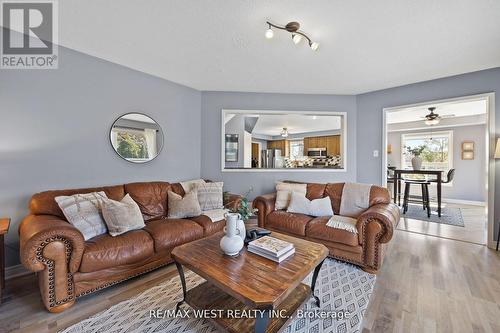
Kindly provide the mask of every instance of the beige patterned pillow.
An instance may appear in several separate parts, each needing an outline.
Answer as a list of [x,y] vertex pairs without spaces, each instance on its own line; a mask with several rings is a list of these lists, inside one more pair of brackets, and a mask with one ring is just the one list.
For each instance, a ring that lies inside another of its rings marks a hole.
[[307,184],[288,183],[278,182],[276,186],[276,195],[275,210],[287,209],[290,201],[292,192],[297,192],[306,195],[307,188]]
[[145,226],[143,216],[137,203],[127,194],[121,201],[117,201],[109,199],[105,200],[102,205],[102,213],[110,235],[114,237],[129,231],[143,228]]
[[223,182],[213,182],[209,183],[200,183],[196,184],[196,190],[199,203],[202,211],[208,210],[219,209],[223,209]]
[[66,219],[82,233],[85,240],[89,239],[107,232],[106,225],[102,217],[102,205],[103,201],[108,199],[104,191],[81,194],[77,194],[70,196],[61,196],[55,197],[55,200],[61,209]]
[[196,191],[192,191],[187,193],[183,197],[171,191],[168,191],[168,218],[184,218],[197,216],[201,215],[201,210]]

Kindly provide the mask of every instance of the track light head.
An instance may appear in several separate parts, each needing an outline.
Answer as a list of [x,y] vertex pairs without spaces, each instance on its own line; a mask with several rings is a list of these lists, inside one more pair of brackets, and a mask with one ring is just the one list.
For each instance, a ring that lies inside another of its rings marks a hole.
[[302,36],[299,34],[292,34],[292,39],[294,43],[295,44],[301,43],[299,42],[302,40]]
[[272,39],[274,35],[274,33],[272,29],[270,28],[268,29],[267,29],[265,33],[265,37],[268,39]]

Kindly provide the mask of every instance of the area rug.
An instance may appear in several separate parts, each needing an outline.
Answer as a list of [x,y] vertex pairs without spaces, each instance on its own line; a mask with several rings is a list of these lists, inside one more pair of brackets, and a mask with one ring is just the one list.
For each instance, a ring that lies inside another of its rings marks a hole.
[[432,207],[431,214],[430,218],[427,217],[427,211],[422,208],[422,205],[409,204],[408,211],[404,215],[401,207],[401,218],[408,218],[430,222],[445,224],[461,227],[464,227],[464,223],[462,215],[460,208],[447,207],[443,207],[441,217],[439,217],[437,212],[436,207]]
[[[206,333],[219,331],[208,319],[198,318],[152,318],[149,310],[167,310],[174,309],[176,304],[182,297],[182,291],[179,278],[177,274],[169,280],[144,292],[133,298],[115,305],[108,309],[76,324],[62,331],[64,333],[102,332],[111,333],[135,333],[144,332],[148,333],[171,332],[181,333],[201,332]],[[353,265],[328,258],[324,263],[317,280],[315,293],[321,299],[321,313],[329,313],[343,311],[349,312],[348,319],[315,318],[295,318],[283,331],[287,333],[339,332],[359,332],[364,314],[373,290],[376,276],[365,272]],[[188,289],[204,281],[201,277],[189,271],[185,273]],[[306,313],[318,310],[312,297],[304,306],[302,310]],[[303,281],[310,285],[312,274]],[[183,305],[182,308],[189,309],[189,305]]]

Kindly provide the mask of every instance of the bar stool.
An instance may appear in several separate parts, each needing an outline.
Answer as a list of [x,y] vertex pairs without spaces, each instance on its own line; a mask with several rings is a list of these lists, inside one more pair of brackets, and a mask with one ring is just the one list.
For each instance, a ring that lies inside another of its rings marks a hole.
[[[431,215],[430,205],[429,192],[428,186],[430,185],[430,182],[426,180],[405,180],[405,187],[403,205],[403,215],[408,211],[408,202],[416,202],[420,203],[421,201],[424,210],[427,210],[427,215],[429,219]],[[411,184],[420,185],[422,194],[422,196],[417,198],[422,200],[412,200],[410,194]]]

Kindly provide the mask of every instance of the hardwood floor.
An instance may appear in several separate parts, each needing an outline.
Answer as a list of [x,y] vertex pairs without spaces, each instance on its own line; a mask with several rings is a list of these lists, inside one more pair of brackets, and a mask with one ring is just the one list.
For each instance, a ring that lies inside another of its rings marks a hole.
[[[381,271],[378,276],[373,294],[363,322],[363,332],[500,332],[500,254],[480,245],[429,236],[397,230],[387,249],[387,254]],[[4,301],[0,306],[0,332],[56,332],[113,305],[136,295],[168,278],[177,274],[174,265],[169,266],[91,295],[78,299],[76,305],[61,314],[50,314],[43,307],[39,296],[36,279],[33,275],[7,281]]]
[[[481,244],[486,244],[487,240],[487,212],[486,207],[460,204],[443,203],[443,207],[460,208],[464,222],[464,227],[460,227],[456,226],[407,218],[402,214],[398,229],[418,233],[457,240]],[[435,204],[431,205],[433,211],[437,210]]]

